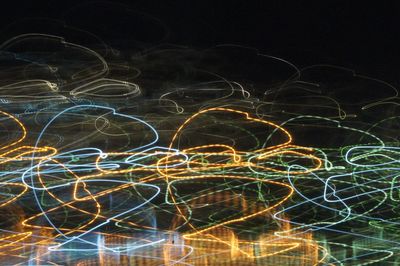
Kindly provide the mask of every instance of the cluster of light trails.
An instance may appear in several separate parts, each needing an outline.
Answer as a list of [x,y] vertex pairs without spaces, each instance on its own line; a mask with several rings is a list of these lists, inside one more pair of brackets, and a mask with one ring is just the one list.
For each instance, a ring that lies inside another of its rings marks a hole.
[[[174,48],[156,49],[132,58],[128,65],[108,63],[103,54],[54,36],[38,34],[25,34],[0,45],[0,53],[10,71],[1,77],[0,132],[0,264],[29,265],[397,265],[400,245],[399,232],[400,171],[399,124],[397,90],[385,82],[357,75],[346,69],[324,65],[301,69],[286,61],[275,57],[257,54],[252,50],[236,47],[219,47],[214,50],[198,52]],[[259,81],[253,72],[243,78],[234,75],[238,69],[218,70],[203,58],[221,58],[221,69],[231,60],[237,60],[239,50],[262,65],[289,74],[280,81]],[[352,95],[339,90],[335,96],[325,87],[338,85],[333,81],[325,80],[326,73],[344,80],[352,75],[353,81],[346,81],[351,85],[368,82],[381,88],[382,97],[358,94],[355,100],[346,99]],[[39,51],[21,51],[21,47],[39,47]],[[251,88],[261,82],[264,90]],[[46,54],[36,42],[45,44]],[[158,88],[157,82],[164,79],[166,83]],[[168,62],[172,56],[183,61]],[[66,60],[66,55],[70,56],[79,63]],[[188,65],[185,53],[192,56]],[[252,76],[255,85],[247,84]],[[176,84],[169,83],[172,74]]]

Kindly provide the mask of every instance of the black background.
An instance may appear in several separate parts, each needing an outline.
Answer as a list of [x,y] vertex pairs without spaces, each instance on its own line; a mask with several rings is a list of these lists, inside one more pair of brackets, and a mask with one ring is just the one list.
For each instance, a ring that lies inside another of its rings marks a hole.
[[[68,24],[69,14],[72,14],[83,5],[94,5],[87,17],[83,14],[77,15],[79,21],[78,25],[102,24],[92,20],[94,16],[105,25],[110,21],[119,21],[121,17],[96,8],[99,4],[103,7],[109,5],[111,9],[118,6],[146,16],[157,18],[168,31],[166,42],[192,46],[201,48],[226,43],[238,44],[257,48],[264,53],[285,58],[301,66],[316,63],[328,63],[353,68],[356,72],[385,80],[395,85],[399,82],[400,59],[399,22],[400,9],[395,1],[249,1],[156,1],[152,0],[134,1],[54,1],[8,1],[2,3],[1,14],[1,25],[6,28],[11,24],[29,18],[43,18],[58,19]],[[121,42],[122,38],[136,38],[126,33],[129,22],[123,26],[110,28],[105,27],[100,35],[105,42]],[[158,35],[152,27],[145,23],[141,26],[141,33],[150,38],[152,34]],[[10,33],[0,35],[2,40],[6,39]]]

